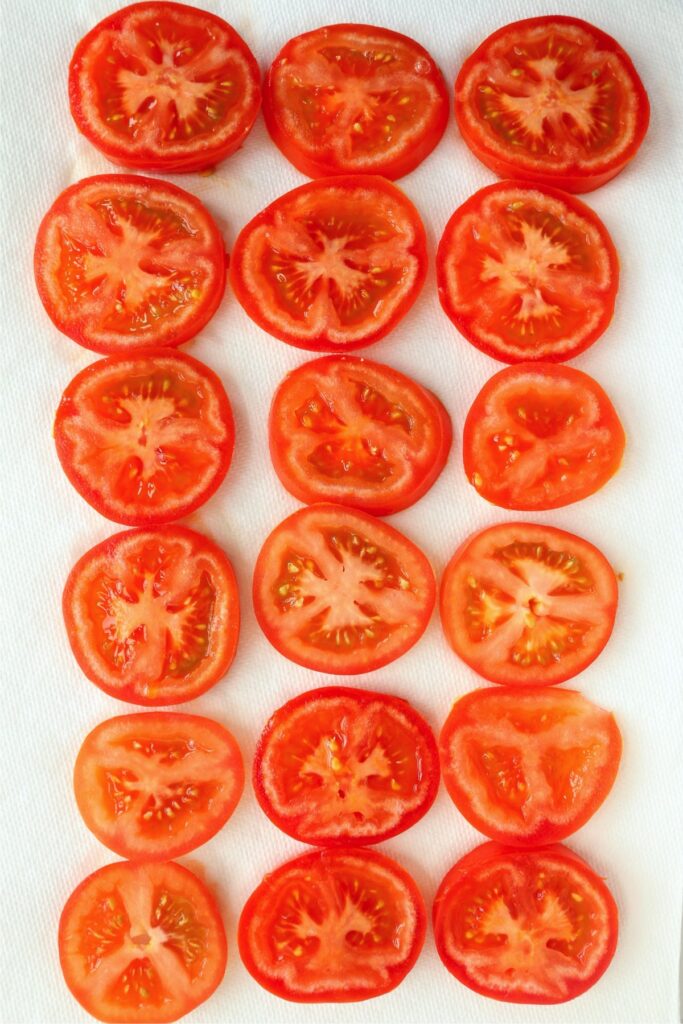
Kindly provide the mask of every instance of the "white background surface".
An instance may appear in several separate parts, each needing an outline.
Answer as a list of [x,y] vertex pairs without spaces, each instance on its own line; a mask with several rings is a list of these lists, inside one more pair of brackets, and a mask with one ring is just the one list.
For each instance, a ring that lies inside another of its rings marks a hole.
[[[652,123],[645,145],[628,171],[586,199],[604,219],[620,253],[623,275],[616,315],[606,335],[575,363],[605,385],[622,417],[629,440],[622,471],[603,491],[576,506],[535,517],[589,538],[624,575],[617,625],[607,650],[575,683],[589,698],[615,711],[624,736],[623,766],[607,804],[569,843],[608,879],[621,911],[621,938],[612,967],[595,988],[573,1003],[551,1008],[509,1006],[482,999],[454,980],[439,963],[430,933],[419,963],[398,990],[371,1003],[296,1007],[267,994],[245,973],[235,949],[236,922],[243,902],[265,871],[305,848],[277,831],[259,810],[249,786],[235,815],[220,835],[184,861],[202,871],[220,899],[231,948],[226,978],[214,997],[191,1016],[191,1021],[344,1022],[667,1022],[676,1020],[681,867],[680,791],[681,679],[681,298],[681,83],[683,79],[683,6],[676,0],[581,0],[565,3],[424,0],[291,0],[269,3],[204,1],[242,33],[264,68],[290,35],[341,19],[386,25],[412,35],[430,49],[451,84],[464,57],[490,32],[511,19],[556,11],[583,16],[616,36],[631,54],[652,99]],[[1,70],[3,87],[2,318],[3,511],[2,558],[4,759],[2,839],[2,1018],[6,1023],[74,1024],[88,1019],[61,981],[56,945],[58,915],[69,892],[86,874],[114,858],[82,825],[71,793],[71,770],[78,747],[89,729],[109,716],[135,710],[106,696],[82,676],[68,648],[60,613],[60,594],[67,572],[80,553],[116,530],[76,495],[59,468],[51,437],[52,418],[64,386],[94,357],[52,328],[34,290],[31,267],[33,239],[41,216],[61,189],[84,175],[113,169],[77,133],[67,112],[67,63],[77,40],[115,5],[109,0],[14,0],[3,5]],[[333,680],[290,664],[270,648],[255,624],[249,598],[251,568],[265,534],[298,504],[278,484],[267,457],[266,414],[271,394],[284,373],[308,357],[257,330],[228,292],[219,313],[188,350],[220,373],[233,403],[237,430],[236,458],[221,491],[188,522],[221,542],[234,562],[241,587],[244,625],[236,662],[226,678],[185,710],[214,716],[235,732],[249,764],[257,736],[271,711],[298,692]],[[433,490],[417,505],[391,519],[426,551],[439,574],[460,540],[474,529],[512,517],[484,503],[466,483],[460,461],[460,435],[466,410],[483,382],[501,366],[465,343],[439,309],[432,265],[423,295],[393,335],[366,351],[436,389],[454,418],[455,444],[448,466]],[[270,143],[260,119],[244,147],[211,177],[191,175],[174,180],[206,201],[231,245],[239,228],[269,201],[304,180]],[[477,685],[477,679],[447,648],[436,617],[422,642],[397,663],[356,682],[410,698],[438,731],[454,698]],[[422,212],[432,252],[455,206],[494,177],[469,154],[452,121],[437,151],[400,184]],[[481,839],[458,814],[442,789],[433,810],[417,826],[380,847],[412,871],[429,905],[444,871]]]

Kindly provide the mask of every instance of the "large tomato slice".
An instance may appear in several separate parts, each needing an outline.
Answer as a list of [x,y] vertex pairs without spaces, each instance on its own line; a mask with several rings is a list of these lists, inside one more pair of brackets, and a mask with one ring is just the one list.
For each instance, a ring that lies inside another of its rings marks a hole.
[[442,74],[428,52],[411,38],[383,28],[353,24],[342,24],[319,28],[291,39],[276,57],[266,77],[264,93],[264,114],[269,133],[286,157],[304,174],[315,177],[345,173],[372,173],[395,179],[413,170],[437,145],[447,125],[449,102]]
[[99,175],[81,180],[62,192],[45,215],[38,232],[34,261],[36,284],[45,309],[58,329],[88,349],[102,353],[120,353],[157,345],[176,346],[194,337],[210,320],[222,300],[226,277],[226,259],[223,240],[211,215],[194,196],[166,182],[132,175]]
[[254,572],[253,595],[256,617],[268,640],[287,658],[310,669],[337,674],[353,674],[371,671],[390,663],[415,644],[427,627],[435,599],[434,574],[425,556],[410,540],[388,525],[365,514],[334,505],[320,504],[301,509],[280,523],[267,538],[258,557]]
[[118,862],[104,867],[85,878],[69,897],[61,916],[59,927],[59,951],[62,970],[69,989],[85,1010],[100,1021],[127,1024],[160,1024],[175,1021],[211,996],[224,975],[227,953],[225,933],[216,902],[207,887],[192,872],[175,863],[140,863]]
[[238,935],[240,954],[248,971],[265,988],[279,997],[298,1002],[342,1002],[363,1000],[386,993],[398,985],[414,965],[425,939],[426,913],[421,895],[411,876],[398,863],[373,851],[361,849],[330,849],[309,853],[287,862],[266,876],[247,901],[240,918]]
[[230,271],[234,293],[250,317],[265,331],[296,347],[321,351],[352,350],[375,342],[392,330],[412,306],[423,285],[427,264],[425,232],[416,208],[398,188],[382,178],[357,176],[325,179],[303,185],[281,196],[245,226],[235,242]]
[[113,162],[124,166],[172,173],[199,170],[218,163],[241,146],[252,127],[260,106],[259,69],[252,52],[231,26],[212,13],[182,4],[167,2],[145,2],[123,8],[99,23],[78,43],[69,68],[69,94],[72,114],[79,130]]
[[628,55],[613,38],[591,25],[575,18],[555,15],[514,22],[491,34],[464,63],[455,84],[455,113],[462,136],[476,156],[501,177],[517,177],[544,185],[553,185],[570,192],[585,192],[595,189],[619,173],[634,156],[644,137],[649,123],[649,104],[643,85]]
[[584,861],[566,847],[556,845],[525,851],[488,842],[468,853],[445,876],[434,900],[433,919],[437,951],[448,970],[461,982],[482,995],[507,1002],[549,1004],[569,1001],[589,989],[607,969],[616,949],[618,930],[618,910],[609,889]]
[[475,671],[491,682],[516,685],[546,685],[565,681],[585,669],[603,649],[613,629],[618,597],[616,574],[601,552],[587,541],[569,533],[541,524],[505,523],[480,531],[463,542],[446,568],[441,585],[440,607],[443,627],[451,647]]
[[612,403],[600,385],[588,375],[574,368],[546,363],[526,363],[504,369],[489,379],[473,402],[466,419],[463,438],[463,458],[466,475],[479,494],[494,504],[509,509],[539,511],[560,507],[585,498],[600,489],[619,469],[625,444],[624,431]]
[[433,394],[409,378],[387,366],[354,357],[328,356],[302,365],[288,375],[278,387],[271,406],[269,425],[271,459],[282,484],[302,502],[331,501],[380,515],[391,514],[416,502],[432,486],[445,464],[453,437],[450,419],[442,404]]
[[163,524],[187,515],[205,502],[220,485],[230,464],[234,442],[234,428],[230,404],[219,378],[205,365],[191,357],[161,349],[149,349],[130,356],[117,356],[97,361],[76,375],[64,392],[56,416],[54,430],[57,453],[67,477],[84,499],[106,518],[128,525]]
[[439,293],[443,309],[463,335],[477,347],[497,359],[510,363],[539,359],[564,362],[586,349],[601,335],[611,320],[620,275],[617,253],[604,225],[589,207],[569,195],[516,182],[503,182],[481,189],[456,210],[447,225],[436,256]]
[[436,797],[439,778],[438,754],[431,728],[409,703],[393,696],[345,687],[329,687],[301,694],[274,712],[259,741],[253,767],[254,790],[264,811],[277,826],[300,841],[328,847],[377,843],[407,829],[425,814]]

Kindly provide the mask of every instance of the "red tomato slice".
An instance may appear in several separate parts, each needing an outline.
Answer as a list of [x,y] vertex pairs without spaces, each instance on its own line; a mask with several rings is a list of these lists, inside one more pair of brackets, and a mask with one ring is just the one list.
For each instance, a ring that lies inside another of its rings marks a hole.
[[612,318],[619,277],[618,256],[606,228],[591,209],[570,195],[547,189],[542,190],[517,182],[503,182],[481,189],[456,210],[447,225],[437,253],[437,275],[441,305],[460,332],[475,346],[495,358],[510,363],[533,360],[565,361],[585,350],[603,333]]
[[77,804],[86,825],[102,843],[123,857],[133,860],[158,861],[181,856],[205,843],[221,829],[233,812],[241,796],[244,783],[243,761],[236,740],[222,725],[204,717],[165,712],[119,716],[101,723],[86,737],[75,764],[74,785]]
[[265,541],[255,566],[253,588],[254,608],[258,622],[271,644],[290,660],[314,670],[337,674],[354,674],[375,670],[398,658],[417,642],[429,622],[435,599],[435,583],[432,568],[422,552],[397,530],[366,514],[333,505],[320,504],[301,509],[281,522]]
[[271,458],[279,479],[289,492],[304,502],[330,501],[379,515],[387,515],[414,504],[432,486],[446,463],[452,439],[451,421],[438,398],[414,381],[387,366],[353,357],[329,356],[299,366],[282,381],[271,404],[269,425]]
[[100,1021],[160,1024],[175,1021],[209,998],[224,976],[227,954],[225,932],[215,900],[203,882],[186,868],[174,863],[139,863],[119,862],[105,866],[84,879],[69,897],[59,923],[59,950],[62,969],[68,987],[85,1010]]
[[481,689],[470,692],[455,703],[441,731],[439,745],[444,782],[453,801],[469,823],[488,836],[508,845],[537,846],[566,838],[587,822],[606,798],[616,777],[621,754],[621,735],[612,714],[593,704],[577,692],[559,689],[520,687],[513,690]]
[[580,500],[596,492],[614,475],[621,463],[625,442],[623,427],[608,396],[592,377],[573,368],[545,363],[526,363],[504,369],[489,379],[471,406],[464,426],[463,447],[464,468],[468,479],[482,497],[496,505],[510,509],[538,511],[560,507]]
[[223,240],[211,215],[194,196],[166,182],[132,175],[100,175],[83,179],[62,192],[45,215],[38,232],[34,260],[36,284],[45,309],[56,327],[81,345],[98,353],[125,353],[156,345],[178,346],[197,335],[216,312],[225,290],[226,258]]
[[619,173],[634,156],[646,133],[649,120],[649,103],[644,87],[628,55],[613,38],[591,25],[576,18],[554,15],[513,22],[490,35],[464,63],[455,83],[455,114],[463,138],[474,154],[500,177],[517,177],[543,185],[553,185],[570,192],[586,192],[597,188]]
[[618,599],[617,578],[608,561],[594,545],[572,534],[541,524],[507,523],[494,526],[472,535],[461,545],[446,568],[441,585],[440,607],[443,629],[453,650],[478,674],[495,683],[540,686],[566,681],[585,669],[603,649],[612,632]]
[[247,45],[229,24],[207,11],[177,3],[151,2],[128,5],[100,22],[78,43],[69,69],[69,95],[72,114],[79,130],[114,163],[129,167],[173,173],[199,170],[218,163],[240,147],[252,128],[260,106],[259,67]]
[[398,188],[382,178],[357,176],[321,180],[304,185],[281,196],[245,226],[235,242],[230,269],[233,291],[247,313],[263,330],[295,347],[319,351],[350,350],[371,344],[388,334],[411,308],[423,285],[427,264],[425,232],[416,208]]
[[472,850],[447,873],[436,895],[433,911],[434,932],[438,953],[448,970],[463,984],[489,998],[516,1003],[553,1004],[574,999],[595,984],[610,964],[616,948],[618,932],[618,910],[609,889],[584,861],[566,847],[556,845],[526,851],[488,842]]
[[263,810],[274,824],[300,841],[322,846],[352,846],[377,843],[406,830],[423,816],[435,800],[439,778],[438,755],[435,740],[427,723],[408,702],[388,695],[344,687],[328,687],[301,694],[274,712],[259,740],[253,767],[254,790]]
[[315,177],[346,173],[372,173],[395,179],[409,173],[432,151],[442,137],[448,120],[449,102],[443,76],[428,52],[411,38],[383,28],[353,24],[341,24],[320,28],[291,39],[276,57],[267,74],[264,91],[264,115],[269,132],[282,153],[304,174]]
[[130,356],[117,356],[95,362],[76,375],[63,394],[53,427],[58,456],[68,478],[84,499],[106,518],[128,525],[149,525],[165,523],[189,514],[209,499],[225,477],[231,460],[234,443],[234,428],[230,404],[220,380],[208,367],[193,358],[163,349],[148,349]]
[[368,849],[326,849],[309,853],[284,863],[266,876],[248,900],[240,918],[238,934],[240,954],[246,967],[259,984],[279,997],[298,1002],[349,1002],[372,998],[394,989],[413,967],[424,943],[427,916],[421,894],[411,876],[393,860]]

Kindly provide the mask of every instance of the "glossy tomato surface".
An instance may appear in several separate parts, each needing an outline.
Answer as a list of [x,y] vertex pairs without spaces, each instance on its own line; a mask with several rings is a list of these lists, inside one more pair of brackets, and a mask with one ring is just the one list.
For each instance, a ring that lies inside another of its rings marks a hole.
[[266,876],[247,901],[240,918],[238,934],[240,954],[248,971],[265,989],[282,998],[298,1002],[351,1002],[375,997],[394,989],[412,968],[423,946],[426,928],[426,913],[422,897],[412,877],[396,862],[372,850],[345,848],[319,850],[288,861]]
[[553,15],[511,23],[491,34],[463,64],[455,84],[455,114],[463,138],[474,154],[500,177],[517,178],[574,192],[586,192],[597,188],[619,173],[634,156],[647,132],[650,108],[644,87],[628,55],[614,39],[588,23],[572,17]]

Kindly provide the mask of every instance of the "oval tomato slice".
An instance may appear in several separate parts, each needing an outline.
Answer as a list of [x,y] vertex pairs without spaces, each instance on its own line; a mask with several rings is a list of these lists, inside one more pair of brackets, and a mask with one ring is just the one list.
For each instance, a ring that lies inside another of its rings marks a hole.
[[466,476],[482,497],[494,504],[509,509],[538,511],[556,508],[578,501],[596,492],[614,475],[621,463],[625,442],[623,427],[608,396],[594,379],[579,370],[547,363],[527,363],[504,369],[488,380],[471,406],[464,426],[463,457]]
[[225,932],[215,900],[205,884],[189,870],[174,863],[139,863],[119,862],[105,866],[84,879],[69,897],[59,923],[59,951],[62,970],[69,989],[85,1010],[100,1021],[160,1024],[177,1020],[210,997],[224,976],[227,954]]
[[268,206],[243,228],[235,243],[230,269],[233,291],[249,316],[265,331],[295,347],[320,351],[351,350],[373,343],[390,332],[412,306],[423,285],[427,264],[425,232],[416,208],[398,188],[382,178],[356,176],[318,180],[290,191]]
[[341,24],[320,28],[291,39],[276,57],[267,74],[264,91],[264,114],[269,133],[282,152],[303,174],[316,177],[345,173],[372,173],[395,179],[413,170],[437,145],[447,125],[449,105],[447,91],[441,72],[428,52],[411,38],[383,28],[353,24]]
[[437,951],[448,970],[462,983],[488,998],[517,1003],[554,1004],[576,998],[596,983],[610,964],[616,948],[618,932],[618,910],[609,889],[584,861],[566,847],[556,845],[525,851],[488,842],[472,850],[447,873],[436,895],[432,914]]
[[247,901],[240,918],[238,934],[240,954],[248,971],[265,989],[282,998],[298,1002],[347,1002],[372,998],[396,988],[413,966],[423,946],[426,928],[426,912],[421,895],[411,876],[394,861],[373,851],[358,848],[314,851],[289,861],[266,876]]
[[334,505],[320,504],[301,509],[281,522],[267,538],[259,554],[254,572],[253,593],[255,615],[268,640],[281,654],[304,667],[335,674],[353,674],[372,671],[398,658],[417,642],[427,626],[435,601],[435,583],[432,569],[424,555],[410,540],[388,525],[365,514]]
[[628,55],[613,38],[591,25],[576,18],[556,15],[527,19],[507,25],[489,36],[465,62],[455,83],[455,115],[464,140],[477,157],[501,177],[517,177],[543,185],[553,185],[570,192],[587,192],[599,187],[620,172],[633,157],[646,135],[649,119],[649,103],[644,87]]
[[442,625],[451,647],[476,673],[493,682],[514,685],[544,685],[562,682],[584,670],[601,652],[612,632],[618,599],[616,574],[602,553],[589,542],[567,532],[540,524],[508,523],[493,526],[469,537],[458,549],[445,570],[441,586],[440,605]]
[[177,346],[197,335],[216,312],[225,290],[226,258],[223,240],[211,215],[194,196],[164,181],[131,175],[99,175],[81,180],[61,193],[43,218],[37,237],[34,260],[36,284],[45,309],[56,327],[81,345],[100,354],[121,353],[157,345]]
[[304,692],[277,710],[270,719],[258,743],[253,769],[254,790],[263,810],[274,824],[300,841],[326,847],[377,843],[406,830],[425,814],[435,799],[439,779],[438,752],[430,727],[408,702],[388,695],[344,687],[331,687]]
[[165,712],[121,716],[107,720],[90,732],[82,745],[75,764],[74,785],[77,804],[86,825],[102,843],[123,857],[133,860],[158,861],[181,856],[205,843],[221,829],[235,809],[243,790],[244,772],[240,750],[234,737],[220,723],[198,716]]
[[161,349],[149,349],[131,356],[118,356],[96,361],[75,376],[64,392],[56,416],[54,430],[57,453],[67,477],[82,497],[106,518],[128,525],[149,525],[165,523],[186,516],[208,500],[224,479],[231,461],[234,442],[234,429],[231,408],[220,379],[205,365],[191,357]]
[[516,182],[504,182],[481,189],[456,210],[447,225],[437,253],[437,271],[440,301],[445,311],[461,333],[478,348],[497,359],[510,363],[539,359],[562,362],[585,350],[602,334],[612,318],[619,277],[618,256],[606,228],[589,207],[569,195]]
[[359,358],[330,356],[307,363],[290,372],[277,389],[270,410],[269,428],[271,460],[282,484],[297,498],[308,503],[327,500],[379,515],[387,515],[414,504],[431,487],[445,465],[453,435],[449,416],[436,396],[409,378],[387,366]]
[[588,821],[608,795],[616,777],[621,754],[621,736],[613,715],[588,701],[580,693],[559,689],[520,687],[513,690],[481,689],[468,693],[455,703],[440,733],[439,746],[444,781],[451,798],[468,821],[487,836],[510,845],[536,846],[566,838]]
[[252,128],[260,106],[260,79],[258,65],[246,44],[229,24],[207,11],[177,3],[149,2],[127,6],[99,22],[77,45],[69,70],[69,95],[72,114],[79,130],[114,163],[129,167],[174,173],[199,170],[216,164],[240,147]]

